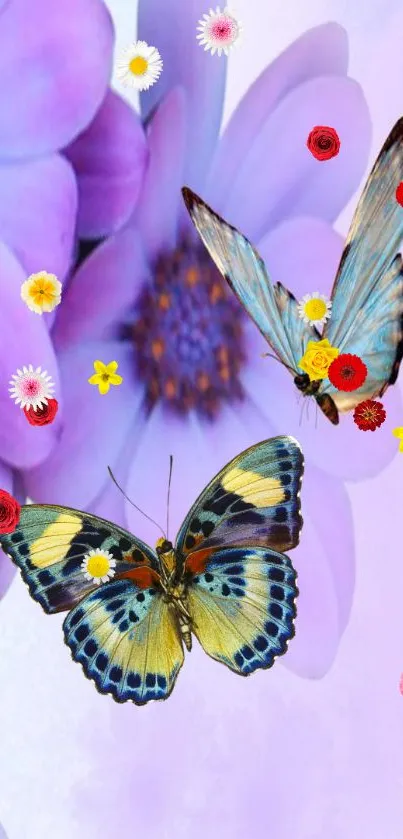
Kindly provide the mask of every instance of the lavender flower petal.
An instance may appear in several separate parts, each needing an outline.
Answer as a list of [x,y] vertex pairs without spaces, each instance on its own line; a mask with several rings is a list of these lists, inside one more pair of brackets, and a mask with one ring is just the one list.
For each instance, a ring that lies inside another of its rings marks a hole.
[[35,5],[24,2],[8,2],[1,11],[0,42],[0,74],[2,81],[0,92],[0,160],[15,160],[49,153],[67,144],[91,121],[105,94],[111,67],[113,35],[110,16],[104,3],[94,0],[36,0]]
[[150,269],[147,264],[139,235],[135,230],[126,228],[102,243],[80,267],[73,277],[63,297],[63,304],[58,310],[52,337],[57,350],[62,351],[83,341],[94,341],[118,338],[119,324],[125,321],[127,313],[134,302],[144,281],[148,278]]
[[166,97],[159,106],[151,122],[148,137],[149,161],[138,204],[130,223],[136,225],[148,250],[152,253],[157,254],[174,245],[177,231],[177,221],[178,207],[183,205],[180,189],[184,181],[184,161],[187,121],[186,99],[182,88],[174,88]]
[[201,48],[196,38],[198,21],[206,11],[204,0],[189,0],[185,4],[180,0],[170,0],[169,4],[161,0],[140,0],[138,14],[138,37],[159,49],[164,63],[163,73],[157,83],[141,96],[142,116],[147,117],[170,90],[180,84],[185,89],[189,106],[187,146],[188,151],[183,181],[197,191],[201,190],[212,157],[220,126],[224,97],[226,70],[226,56],[213,57]]
[[144,133],[139,119],[133,109],[113,91],[109,90],[101,107],[90,125],[64,152],[73,165],[77,176],[79,195],[77,230],[79,237],[87,239],[100,238],[117,230],[127,221],[137,201],[146,164],[147,152]]
[[[304,83],[287,95],[268,118],[252,145],[241,166],[220,210],[221,214],[255,241],[280,220],[297,215],[318,215],[329,221],[334,220],[358,185],[365,170],[370,141],[370,125],[368,109],[360,86],[354,80],[335,77],[321,77]],[[319,123],[335,127],[342,141],[339,156],[325,162],[317,161],[307,149],[306,142],[311,128]],[[293,129],[284,131],[284,126],[292,125]],[[350,119],[353,111],[355,120]]]
[[249,152],[251,146],[270,114],[287,94],[305,81],[321,76],[336,75],[344,76],[347,72],[348,52],[348,43],[345,30],[336,23],[327,23],[309,30],[289,46],[265,69],[247,91],[232,116],[216,148],[205,191],[206,200],[220,207],[224,206],[226,196],[231,187],[239,167]]
[[[27,494],[35,501],[41,503],[52,499],[52,503],[61,504],[85,509],[97,496],[110,479],[107,470],[108,465],[114,463],[140,409],[142,394],[140,388],[134,389],[130,350],[126,345],[115,342],[91,342],[64,353],[59,357],[61,383],[64,397],[65,415],[70,419],[63,428],[57,445],[48,460],[40,466],[25,472],[24,483]],[[88,379],[94,372],[93,363],[98,358],[106,364],[115,359],[118,363],[118,374],[123,376],[122,384],[111,387],[107,394],[101,395],[96,386],[88,383]]]
[[0,166],[0,228],[3,241],[13,250],[28,275],[43,270],[55,273],[59,280],[63,279],[70,267],[74,242],[77,202],[77,188],[73,171],[69,163],[59,155],[52,155],[33,161]]

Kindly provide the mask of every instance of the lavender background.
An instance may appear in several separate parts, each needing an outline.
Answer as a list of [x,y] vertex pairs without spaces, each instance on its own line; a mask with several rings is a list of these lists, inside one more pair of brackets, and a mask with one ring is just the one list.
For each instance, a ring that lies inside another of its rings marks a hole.
[[[20,581],[15,579],[0,608],[0,680],[2,723],[0,742],[0,818],[9,839],[72,839],[141,834],[149,839],[196,839],[207,834],[213,839],[267,839],[352,839],[364,834],[367,839],[401,839],[403,763],[400,732],[403,701],[398,688],[403,659],[401,640],[400,593],[403,581],[399,544],[402,460],[399,454],[379,477],[347,487],[353,511],[356,546],[356,585],[352,613],[334,665],[322,681],[307,681],[277,665],[270,674],[260,673],[247,680],[237,679],[196,649],[188,659],[170,701],[141,709],[115,706],[112,700],[99,697],[62,644],[58,618],[48,619],[30,599]],[[244,25],[243,41],[230,58],[225,113],[228,117],[252,81],[278,53],[309,27],[334,19],[348,30],[350,49],[349,73],[362,84],[373,123],[371,162],[394,121],[403,113],[401,33],[403,29],[403,15],[398,2],[328,2],[245,2],[237,2],[236,13]],[[135,35],[136,4],[117,0],[109,3],[117,30],[117,50]],[[338,220],[336,230],[345,235],[358,196],[353,198]],[[318,499],[317,520],[325,518],[326,496]]]

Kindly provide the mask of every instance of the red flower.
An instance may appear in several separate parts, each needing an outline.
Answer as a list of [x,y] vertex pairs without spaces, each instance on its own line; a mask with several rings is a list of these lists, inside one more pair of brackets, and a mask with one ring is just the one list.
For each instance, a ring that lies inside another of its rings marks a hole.
[[335,129],[329,126],[315,126],[311,131],[308,137],[307,146],[310,151],[315,158],[320,161],[330,159],[338,154],[340,149],[340,140]]
[[403,205],[403,182],[400,182],[396,190],[395,195],[397,201],[402,207]]
[[377,401],[371,400],[366,400],[358,404],[354,411],[353,418],[359,429],[364,431],[368,430],[375,431],[386,420],[386,413],[383,408],[383,404]]
[[56,415],[58,408],[58,402],[56,399],[50,398],[47,403],[35,411],[32,407],[24,408],[24,412],[27,419],[30,424],[36,426],[43,426],[52,423]]
[[20,505],[14,497],[5,490],[0,489],[0,534],[6,534],[14,531],[19,521],[21,508]]
[[338,390],[351,392],[360,387],[364,382],[367,376],[367,367],[357,355],[351,354],[341,354],[333,360],[328,369],[328,377],[330,381]]

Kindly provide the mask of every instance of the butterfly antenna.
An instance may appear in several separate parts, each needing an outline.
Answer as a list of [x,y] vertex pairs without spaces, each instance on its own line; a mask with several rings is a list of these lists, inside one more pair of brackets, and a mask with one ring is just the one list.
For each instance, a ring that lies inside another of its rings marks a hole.
[[107,467],[110,477],[127,501],[138,511],[158,528],[161,532],[164,538],[166,538],[165,533],[158,523],[137,506],[126,494],[122,488],[117,481],[115,477],[112,472],[111,468],[108,465]]
[[170,495],[171,483],[173,464],[173,457],[174,456],[170,455],[170,460],[169,475],[167,495],[167,540],[169,540],[169,519],[170,499]]
[[299,425],[301,428],[302,421],[305,405],[305,401],[303,400],[302,402],[299,421]]
[[274,355],[270,353],[263,353],[261,356],[262,358],[267,357],[269,357],[275,360],[287,369],[288,369],[291,374],[295,377],[296,373],[296,371],[294,370],[281,360]]

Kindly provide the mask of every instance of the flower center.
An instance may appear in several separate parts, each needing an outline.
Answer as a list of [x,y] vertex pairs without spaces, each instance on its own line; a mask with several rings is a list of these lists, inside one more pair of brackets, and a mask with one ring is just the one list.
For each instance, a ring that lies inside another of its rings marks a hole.
[[23,390],[24,394],[31,397],[38,395],[41,389],[40,383],[35,379],[26,379],[23,385]]
[[110,568],[110,561],[105,555],[99,554],[98,555],[94,555],[88,558],[87,567],[88,572],[91,576],[96,577],[100,577],[104,576],[109,572]]
[[233,28],[231,21],[225,18],[221,18],[213,22],[211,29],[212,35],[216,38],[220,40],[225,40],[231,37]]
[[324,301],[318,298],[314,298],[309,300],[305,303],[305,312],[307,317],[311,320],[316,320],[321,319],[325,315],[327,310],[326,305]]
[[140,76],[145,74],[148,68],[148,62],[143,56],[137,56],[131,60],[129,64],[129,68],[133,75]]
[[145,385],[147,407],[150,411],[160,400],[176,414],[183,415],[194,409],[202,418],[215,419],[224,404],[243,400],[244,394],[239,376],[245,357],[243,326],[244,313],[239,303],[228,289],[207,253],[197,245],[186,241],[171,253],[160,258],[156,265],[152,282],[143,288],[137,301],[134,322],[123,329],[123,337],[129,337],[134,344],[136,372]]
[[344,366],[341,371],[341,374],[343,378],[349,380],[353,378],[355,374],[355,373],[354,369],[350,366]]

